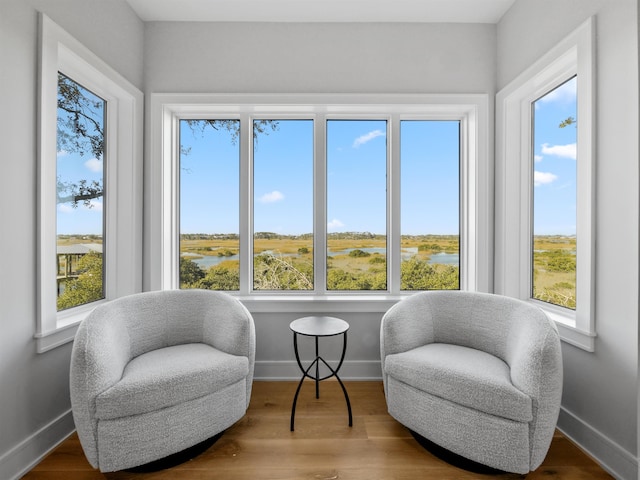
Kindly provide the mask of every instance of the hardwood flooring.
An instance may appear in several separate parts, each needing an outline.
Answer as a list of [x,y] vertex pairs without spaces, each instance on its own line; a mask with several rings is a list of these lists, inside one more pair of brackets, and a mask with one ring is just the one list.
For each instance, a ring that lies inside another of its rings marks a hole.
[[566,480],[611,479],[610,475],[560,433],[556,433],[545,461],[539,469],[525,476],[512,474],[490,476],[468,472],[446,463],[423,449],[405,428],[388,415],[381,382],[345,382],[353,409],[353,427],[349,428],[346,404],[337,381],[325,381],[320,384],[320,399],[316,400],[313,383],[308,381],[302,388],[298,402],[294,432],[289,431],[290,409],[297,382],[265,382],[255,381],[249,410],[243,419],[225,432],[218,442],[196,458],[173,468],[151,473],[116,472],[103,474],[91,467],[86,460],[76,434],[67,439],[22,478],[26,480],[92,480],[97,479],[120,480],[186,480],[224,479],[229,480],[392,480],[445,479],[456,480],[497,478],[505,480],[520,478]]

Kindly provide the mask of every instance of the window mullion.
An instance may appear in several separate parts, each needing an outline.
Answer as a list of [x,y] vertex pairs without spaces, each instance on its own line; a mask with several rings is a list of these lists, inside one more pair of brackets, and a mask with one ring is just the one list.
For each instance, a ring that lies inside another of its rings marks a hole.
[[240,217],[239,222],[239,242],[240,248],[239,252],[240,270],[240,293],[245,295],[251,292],[253,256],[252,238],[253,226],[253,214],[252,210],[253,200],[253,170],[252,166],[253,146],[253,120],[249,114],[242,114],[240,118],[240,164],[239,213]]
[[314,125],[314,244],[314,280],[315,292],[319,294],[325,294],[327,290],[327,237],[327,217],[326,213],[327,205],[327,197],[326,190],[327,186],[326,137],[326,115],[319,115],[315,118]]
[[394,294],[399,294],[401,287],[401,186],[401,159],[400,136],[400,115],[394,115],[389,119],[388,128],[388,157],[387,200],[388,204],[387,211],[387,263],[387,289]]

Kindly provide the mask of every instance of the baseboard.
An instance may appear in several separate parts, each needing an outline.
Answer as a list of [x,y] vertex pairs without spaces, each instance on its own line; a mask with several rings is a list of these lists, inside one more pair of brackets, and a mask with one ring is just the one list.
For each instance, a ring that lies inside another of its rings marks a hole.
[[568,438],[598,463],[609,473],[617,479],[624,480],[638,480],[638,460],[633,454],[626,450],[604,434],[588,424],[572,413],[564,408],[561,408],[558,423],[558,429]]
[[0,456],[0,478],[5,479],[16,480],[20,478],[36,465],[51,451],[71,434],[75,429],[71,409],[64,413],[37,431],[8,451]]
[[[296,361],[256,361],[255,366],[254,379],[268,381],[298,381],[301,377],[301,371]],[[373,360],[371,361],[345,361],[338,373],[342,380],[382,380],[381,365],[379,360]],[[336,362],[330,362],[334,367]],[[302,363],[306,365],[307,361]]]

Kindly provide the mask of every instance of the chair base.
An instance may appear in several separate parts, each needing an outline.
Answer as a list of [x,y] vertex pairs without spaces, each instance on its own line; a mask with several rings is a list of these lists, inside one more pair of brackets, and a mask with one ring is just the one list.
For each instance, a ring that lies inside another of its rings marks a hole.
[[426,450],[438,458],[453,466],[475,473],[486,475],[500,475],[509,473],[474,461],[452,452],[429,440],[410,429],[409,431],[419,444]]
[[191,460],[195,458],[211,447],[223,435],[224,431],[214,436],[207,439],[191,447],[163,458],[135,467],[124,470],[127,472],[136,473],[147,473],[154,472],[171,468]]

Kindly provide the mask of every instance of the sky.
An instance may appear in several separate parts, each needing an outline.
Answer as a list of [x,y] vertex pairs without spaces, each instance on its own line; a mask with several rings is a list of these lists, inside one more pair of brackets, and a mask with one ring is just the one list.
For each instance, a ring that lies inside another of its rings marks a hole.
[[534,235],[576,235],[576,186],[577,130],[575,124],[559,129],[559,124],[570,116],[578,120],[576,99],[577,81],[575,77],[538,99],[533,106],[533,115],[534,133],[533,137],[534,157],[533,167],[534,173]]
[[[386,216],[387,121],[382,120],[328,120],[327,128],[327,231],[332,232],[366,232],[386,234]],[[459,167],[459,122],[405,121],[401,126],[402,170],[402,234],[457,234],[459,230],[458,199]],[[253,198],[254,232],[266,231],[294,235],[313,232],[313,120],[278,120],[278,130],[259,135],[254,144]],[[181,156],[181,233],[226,233],[238,231],[238,208],[233,199],[239,198],[238,182],[239,146],[231,142],[230,133],[223,131],[193,129],[185,121],[181,124],[181,144],[189,153]]]
[[[56,205],[57,234],[86,234],[103,235],[103,197],[90,200],[90,205],[86,207],[82,201],[74,208],[71,203],[61,203]],[[84,154],[63,150],[58,150],[56,166],[58,180],[64,183],[77,183],[82,180],[86,180],[88,185],[94,180],[102,183],[104,167],[102,158],[97,158],[90,154]],[[103,105],[103,107],[95,110],[93,117],[102,127],[104,115],[104,102],[89,91],[79,86],[79,88],[86,97]],[[58,111],[59,118],[65,113]]]
[[[327,232],[366,232],[386,234],[386,210],[387,122],[383,120],[328,120],[327,125]],[[401,122],[401,234],[459,234],[459,123],[455,121],[408,121]],[[278,130],[268,129],[254,140],[253,203],[254,232],[266,231],[294,235],[313,232],[313,120],[277,120]],[[193,129],[183,120],[180,133],[182,148],[189,153],[180,155],[180,233],[239,233],[239,146],[227,129]],[[533,106],[534,130],[534,233],[540,235],[558,234],[575,235],[576,211],[576,125],[560,129],[558,123],[571,116],[576,118],[576,80],[573,79],[536,101]],[[57,206],[58,234],[101,234],[103,222],[103,199],[96,199],[91,206],[63,204]],[[57,161],[58,177],[63,181],[100,180],[103,174],[103,160],[61,150]]]

